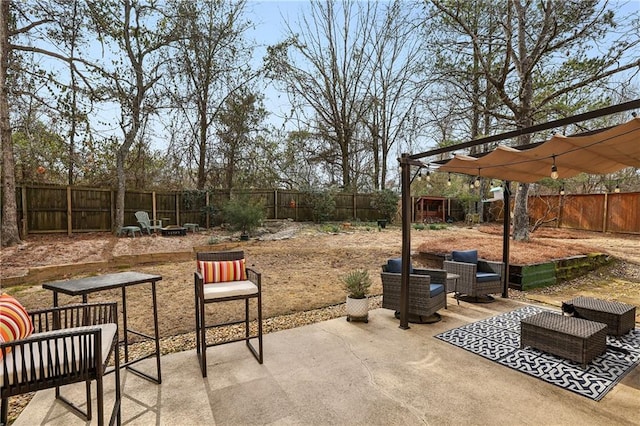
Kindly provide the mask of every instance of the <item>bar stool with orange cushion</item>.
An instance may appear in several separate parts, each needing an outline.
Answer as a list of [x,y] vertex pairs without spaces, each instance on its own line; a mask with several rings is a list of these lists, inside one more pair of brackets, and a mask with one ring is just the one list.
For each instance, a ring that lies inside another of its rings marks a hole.
[[[197,267],[194,276],[195,295],[196,341],[197,353],[203,377],[207,377],[207,371],[206,348],[234,342],[244,341],[258,362],[263,364],[261,278],[261,274],[253,269],[246,267],[243,251],[222,251],[220,252],[200,252],[196,253]],[[245,304],[244,308],[245,312],[243,319],[207,324],[205,317],[205,304],[227,302],[236,300],[244,300]],[[219,342],[207,343],[206,330],[243,323],[245,324],[244,336],[235,337]],[[257,311],[254,321],[250,319],[250,299],[256,299]],[[252,338],[258,340],[258,349],[251,343]]]

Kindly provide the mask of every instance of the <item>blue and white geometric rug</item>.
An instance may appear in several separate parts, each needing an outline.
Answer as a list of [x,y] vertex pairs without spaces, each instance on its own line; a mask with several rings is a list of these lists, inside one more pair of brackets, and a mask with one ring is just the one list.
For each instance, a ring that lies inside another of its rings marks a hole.
[[513,311],[453,329],[435,336],[437,338],[493,361],[597,401],[603,398],[623,377],[640,363],[640,329],[635,329],[623,336],[617,337],[607,335],[607,345],[623,348],[627,350],[628,354],[607,348],[605,353],[597,357],[583,369],[580,364],[528,347],[520,349],[520,323],[521,319],[543,311],[542,307],[528,306]]

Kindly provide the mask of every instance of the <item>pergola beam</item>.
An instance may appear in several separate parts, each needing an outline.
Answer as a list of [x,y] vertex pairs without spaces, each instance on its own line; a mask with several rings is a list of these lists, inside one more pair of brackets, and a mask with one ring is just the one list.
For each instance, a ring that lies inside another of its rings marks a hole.
[[565,126],[579,122],[627,111],[640,107],[640,99],[636,99],[625,103],[615,105],[560,119],[508,132],[490,136],[446,147],[436,149],[408,156],[409,159],[417,160],[423,158],[489,143],[509,139],[523,135]]

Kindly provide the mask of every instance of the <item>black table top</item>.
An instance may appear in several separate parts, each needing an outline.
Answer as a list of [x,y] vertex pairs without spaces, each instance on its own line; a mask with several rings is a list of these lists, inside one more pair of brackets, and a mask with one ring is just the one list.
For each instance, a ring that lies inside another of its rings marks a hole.
[[88,277],[77,279],[43,283],[42,288],[73,296],[86,294],[97,291],[150,282],[156,282],[162,279],[163,276],[129,271]]

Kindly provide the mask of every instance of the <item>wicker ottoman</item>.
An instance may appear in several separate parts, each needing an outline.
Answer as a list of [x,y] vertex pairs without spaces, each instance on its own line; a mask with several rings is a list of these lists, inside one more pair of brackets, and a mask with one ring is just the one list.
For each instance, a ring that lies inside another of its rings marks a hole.
[[597,356],[605,352],[606,348],[606,324],[573,317],[564,316],[550,312],[542,312],[521,320],[521,336],[520,347],[530,346],[538,349],[582,364],[582,368]]
[[619,336],[627,333],[631,330],[635,328],[635,321],[636,307],[634,306],[618,302],[585,297],[580,296],[564,303],[573,305],[579,317],[590,320],[607,324],[608,328],[607,333],[612,335]]

